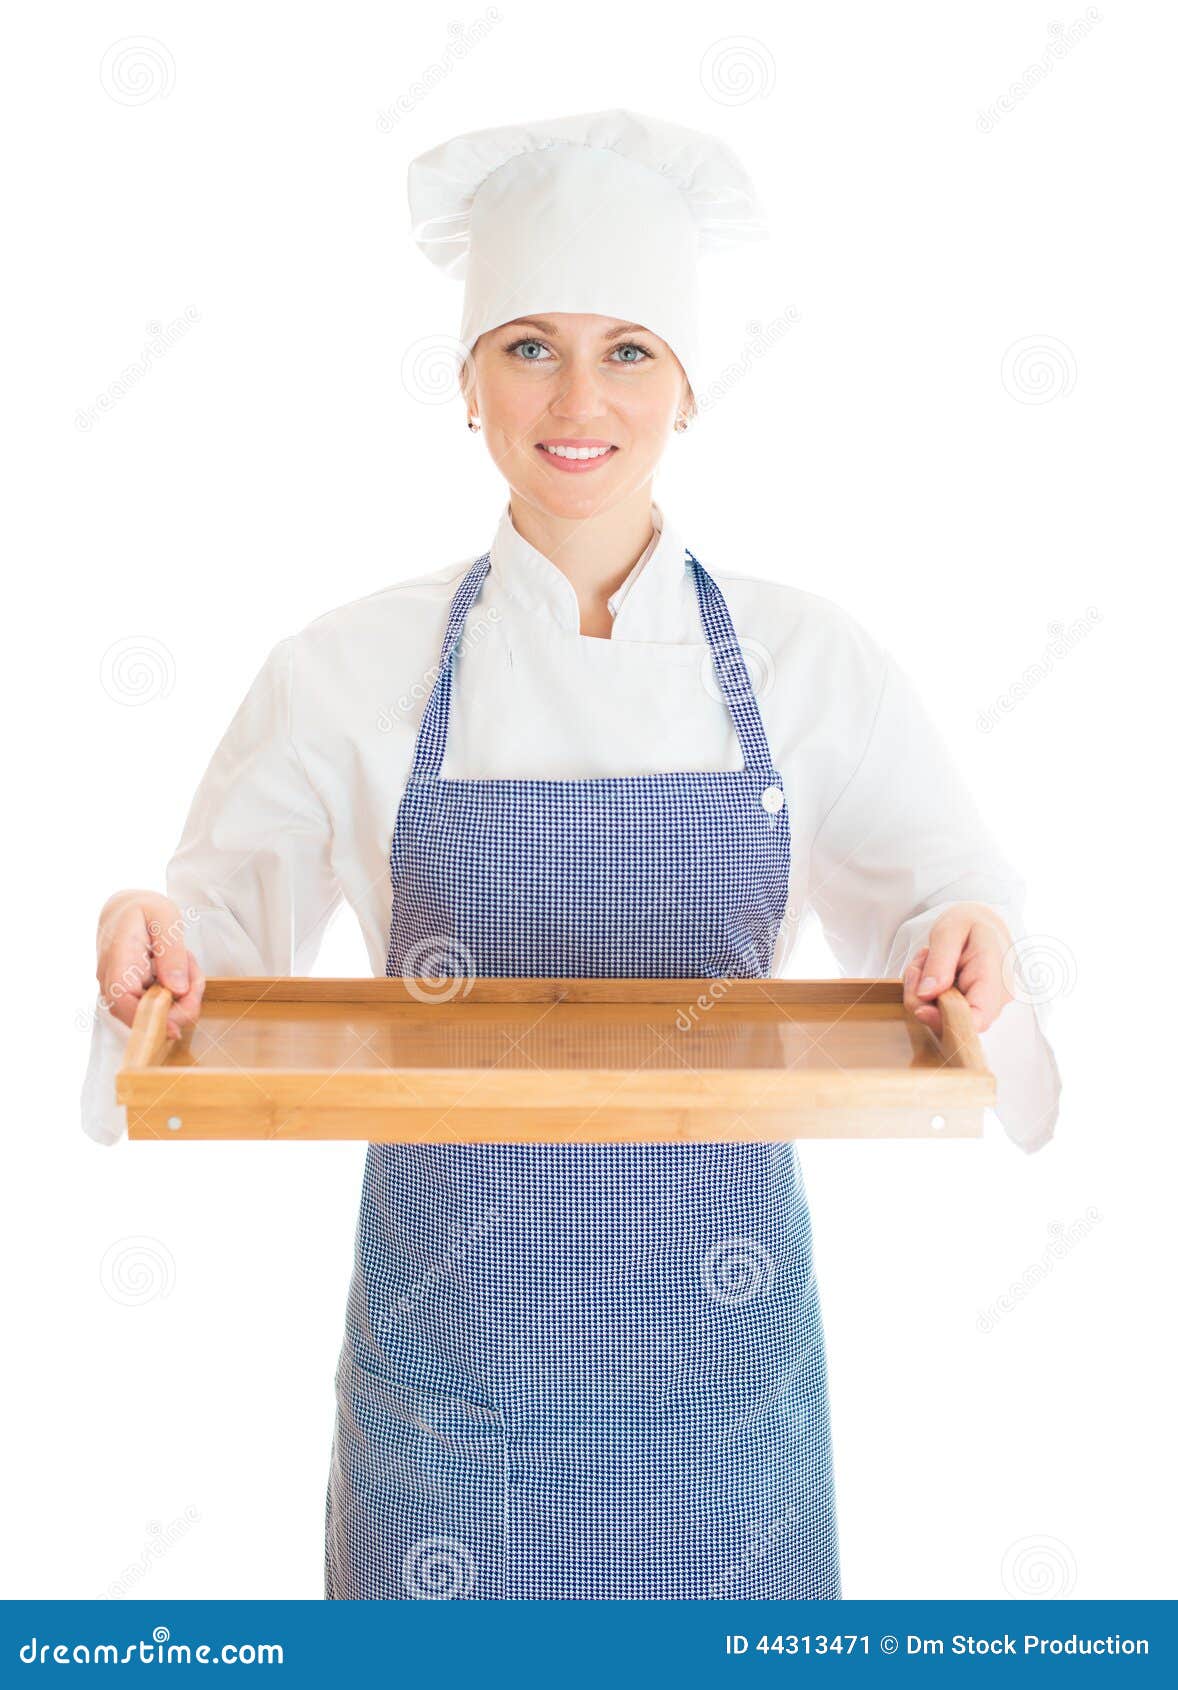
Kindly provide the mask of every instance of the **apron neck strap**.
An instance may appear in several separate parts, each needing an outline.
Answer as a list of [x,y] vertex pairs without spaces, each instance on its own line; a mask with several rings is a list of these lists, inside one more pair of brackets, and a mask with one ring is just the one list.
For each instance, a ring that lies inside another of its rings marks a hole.
[[468,611],[478,594],[490,567],[490,552],[478,559],[463,578],[453,598],[437,666],[437,677],[426,703],[416,742],[412,774],[417,777],[436,778],[440,772],[447,742],[453,677],[453,657],[462,635]]
[[[771,777],[774,772],[761,714],[725,599],[713,579],[689,550],[685,555],[693,571],[702,624],[712,657],[717,680],[733,721],[747,770]],[[416,777],[438,778],[446,749],[453,682],[453,658],[463,634],[467,615],[490,568],[490,553],[481,556],[463,578],[453,598],[437,666],[437,677],[428,698],[417,736],[412,774]]]
[[732,718],[742,752],[746,769],[770,777],[775,775],[760,710],[726,601],[715,581],[689,550],[686,555],[693,569],[703,627],[711,651],[718,683]]

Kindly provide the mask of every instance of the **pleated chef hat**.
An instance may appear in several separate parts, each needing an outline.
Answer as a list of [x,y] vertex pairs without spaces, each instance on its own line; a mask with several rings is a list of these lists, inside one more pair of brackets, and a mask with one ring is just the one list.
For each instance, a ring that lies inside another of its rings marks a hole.
[[600,314],[643,325],[670,344],[695,387],[700,376],[698,254],[763,237],[767,228],[751,182],[736,156],[720,139],[624,109],[485,129],[453,138],[410,162],[408,184],[413,233],[420,247],[445,273],[466,281],[460,340],[468,351],[483,332],[516,318],[556,312]]

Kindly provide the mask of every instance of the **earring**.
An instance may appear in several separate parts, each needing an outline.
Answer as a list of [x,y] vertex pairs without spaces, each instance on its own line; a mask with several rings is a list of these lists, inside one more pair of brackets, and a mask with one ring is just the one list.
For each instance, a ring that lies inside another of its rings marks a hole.
[[469,430],[474,433],[478,433],[481,429],[481,422],[475,417],[468,417],[468,421],[467,425]]
[[673,429],[677,432],[685,432],[689,426],[688,421],[685,417],[681,416],[676,419]]

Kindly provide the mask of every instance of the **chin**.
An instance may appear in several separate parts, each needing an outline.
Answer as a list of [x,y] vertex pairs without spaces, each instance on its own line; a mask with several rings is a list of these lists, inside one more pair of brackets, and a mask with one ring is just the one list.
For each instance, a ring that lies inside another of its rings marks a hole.
[[532,502],[540,506],[551,516],[572,519],[583,519],[597,514],[615,502],[620,495],[615,487],[599,486],[593,489],[572,487],[566,492],[561,489],[554,491],[550,488],[537,489],[532,498]]
[[591,476],[560,476],[542,472],[528,477],[521,491],[530,502],[554,518],[585,519],[599,514],[618,504],[633,492],[636,485],[632,476],[622,476],[610,470]]

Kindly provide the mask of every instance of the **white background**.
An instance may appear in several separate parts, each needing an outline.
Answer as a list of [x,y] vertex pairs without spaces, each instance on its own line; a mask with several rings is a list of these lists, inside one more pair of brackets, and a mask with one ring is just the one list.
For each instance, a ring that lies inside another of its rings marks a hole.
[[[427,404],[402,372],[423,337],[457,331],[460,290],[428,266],[409,238],[404,182],[409,157],[468,128],[622,104],[724,135],[754,170],[777,234],[716,284],[717,355],[748,366],[670,453],[655,492],[704,563],[790,581],[839,601],[900,657],[1030,887],[1028,926],[1042,938],[1065,1099],[1054,1143],[1028,1158],[989,1120],[985,1142],[804,1145],[827,1330],[845,1595],[874,1597],[1157,1597],[1173,1593],[1173,1158],[1170,684],[1174,637],[1173,14],[1162,4],[1108,4],[1060,59],[1049,48],[1082,12],[1017,4],[542,6],[217,4],[44,5],[7,18],[3,78],[8,369],[4,462],[11,489],[3,669],[9,746],[4,1177],[6,1596],[318,1597],[332,1400],[364,1146],[94,1146],[78,1128],[98,906],[119,885],[159,885],[200,772],[273,642],[334,605],[484,549],[505,494],[456,402]],[[123,398],[97,409],[150,334],[194,309],[189,328]],[[366,973],[359,936],[345,911],[327,937],[321,973]],[[762,357],[747,355],[756,331],[792,307],[798,320]],[[145,36],[142,85],[110,49]],[[814,940],[793,972],[835,972]],[[1052,1241],[1088,1216],[1086,1236],[1054,1255]],[[1052,68],[1016,98],[1010,86],[1044,60]]]

